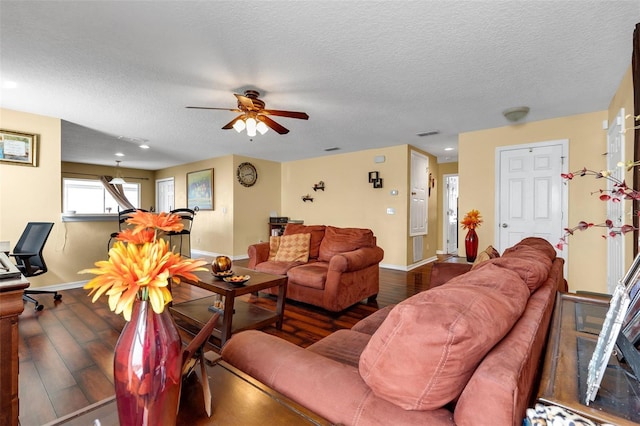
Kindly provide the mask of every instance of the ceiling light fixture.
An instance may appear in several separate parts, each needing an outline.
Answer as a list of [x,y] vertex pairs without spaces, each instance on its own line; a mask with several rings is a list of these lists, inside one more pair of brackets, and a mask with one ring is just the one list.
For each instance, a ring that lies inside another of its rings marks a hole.
[[126,184],[126,182],[120,175],[120,170],[119,166],[121,161],[117,160],[116,161],[116,168],[115,166],[116,173],[116,177],[115,177],[109,181],[109,184],[118,185]]
[[256,117],[250,115],[246,115],[238,118],[234,123],[232,127],[239,133],[246,129],[248,137],[252,137],[256,136],[256,131],[263,135],[270,129],[264,122],[256,120]]
[[529,114],[530,108],[526,106],[521,106],[519,107],[515,107],[506,109],[502,113],[507,120],[511,122],[517,122],[523,119]]

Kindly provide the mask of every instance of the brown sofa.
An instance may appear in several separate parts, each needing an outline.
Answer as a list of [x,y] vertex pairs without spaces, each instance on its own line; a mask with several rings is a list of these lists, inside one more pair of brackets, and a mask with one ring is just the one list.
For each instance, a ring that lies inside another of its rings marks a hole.
[[541,355],[546,342],[550,320],[557,291],[567,289],[563,274],[563,259],[555,257],[555,249],[543,239],[528,238],[504,252],[501,257],[489,260],[439,286],[415,295],[396,305],[386,307],[359,322],[350,330],[339,330],[305,349],[274,336],[258,331],[245,331],[233,336],[223,349],[222,357],[235,366],[332,422],[348,425],[511,425],[520,426],[530,403],[540,369]]
[[[379,264],[383,258],[384,251],[376,245],[376,239],[371,230],[356,228],[343,228],[321,225],[288,224],[277,248],[273,248],[273,236],[270,242],[251,245],[248,249],[249,261],[248,268],[264,272],[288,276],[287,298],[317,306],[333,312],[339,312],[364,299],[375,300],[379,290]],[[306,255],[295,250],[299,245],[308,247]],[[297,238],[308,234],[308,240]],[[283,249],[289,256],[282,255]]]

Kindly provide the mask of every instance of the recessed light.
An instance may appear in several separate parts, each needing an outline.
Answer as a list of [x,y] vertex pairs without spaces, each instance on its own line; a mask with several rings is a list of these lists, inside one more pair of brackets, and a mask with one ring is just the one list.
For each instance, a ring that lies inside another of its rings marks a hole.
[[18,87],[17,82],[13,81],[4,81],[2,84],[2,88],[5,89],[13,89]]
[[148,149],[151,147],[148,144],[144,143],[140,145],[139,144],[139,148],[144,149]]
[[118,152],[114,154],[119,157],[124,157],[125,155],[124,153]]
[[451,151],[455,149],[452,147],[448,147],[443,150],[445,151]]

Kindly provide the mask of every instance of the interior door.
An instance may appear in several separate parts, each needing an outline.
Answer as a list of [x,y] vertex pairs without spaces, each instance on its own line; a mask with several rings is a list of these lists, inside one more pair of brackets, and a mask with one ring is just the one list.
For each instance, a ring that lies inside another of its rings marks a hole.
[[175,208],[174,197],[174,177],[165,179],[156,180],[156,211],[161,212],[169,212]]
[[[562,215],[566,208],[566,186],[562,184],[561,174],[564,170],[563,160],[566,156],[568,141],[555,141],[551,142],[534,144],[524,147],[521,146],[500,148],[497,153],[498,159],[498,188],[496,197],[498,217],[496,221],[500,252],[525,238],[531,236],[544,238],[555,246],[563,235],[563,230],[566,226],[566,218]],[[565,251],[558,251],[559,256],[565,255]]]
[[411,178],[410,209],[410,236],[424,235],[427,234],[427,206],[428,177],[429,171],[429,167],[428,158],[424,155],[415,151],[411,151]]
[[[621,180],[624,180],[624,170],[617,166],[618,162],[624,161],[624,109],[621,109],[608,131],[607,140],[608,144],[607,165],[607,169],[611,172],[613,176]],[[619,280],[623,278],[625,271],[624,259],[625,255],[623,238],[607,238],[608,259],[607,266],[607,284],[609,294],[612,294]],[[614,222],[614,226],[618,227],[624,224],[624,203],[607,202],[607,217]],[[607,190],[613,190],[613,183],[609,180],[607,180]]]
[[458,244],[458,175],[443,175],[444,192],[443,202],[444,212],[444,232],[445,250],[446,254],[457,254]]

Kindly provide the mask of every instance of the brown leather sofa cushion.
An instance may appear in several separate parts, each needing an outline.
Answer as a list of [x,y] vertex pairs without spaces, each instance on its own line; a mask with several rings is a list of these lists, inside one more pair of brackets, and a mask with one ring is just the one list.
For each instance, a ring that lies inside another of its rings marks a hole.
[[459,396],[477,366],[494,345],[505,336],[524,311],[530,292],[517,273],[494,265],[489,264],[480,269],[458,277],[439,287],[417,294],[397,305],[371,338],[360,359],[359,370],[363,379],[377,396],[408,410],[430,410],[442,407]]
[[371,247],[375,245],[375,241],[373,233],[371,229],[351,228],[339,228],[327,226],[325,231],[325,235],[320,245],[318,260],[322,261],[329,262],[334,255],[355,250],[364,247]]

